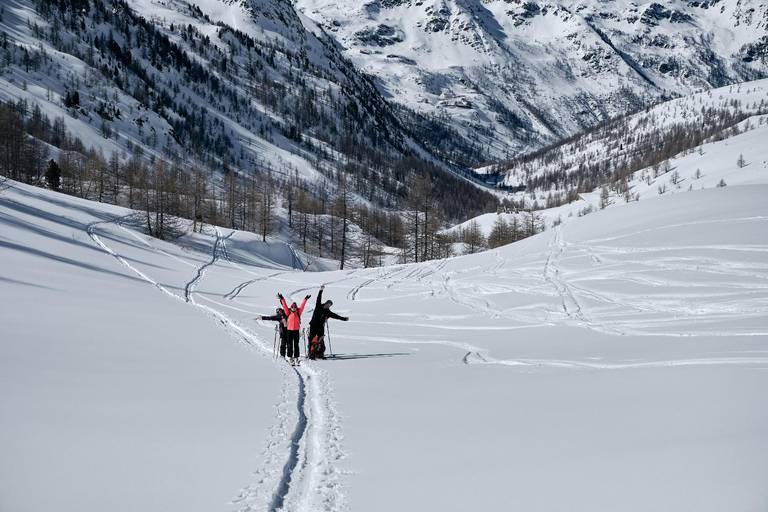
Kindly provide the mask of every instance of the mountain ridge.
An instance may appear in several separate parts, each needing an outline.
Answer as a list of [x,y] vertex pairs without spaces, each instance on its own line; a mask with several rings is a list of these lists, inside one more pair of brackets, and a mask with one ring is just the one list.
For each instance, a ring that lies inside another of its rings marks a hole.
[[458,1],[372,1],[360,5],[345,1],[297,0],[298,7],[338,37],[352,61],[377,76],[381,87],[391,93],[394,100],[432,112],[440,108],[436,98],[443,90],[473,98],[473,113],[453,112],[458,124],[481,123],[499,133],[498,141],[488,136],[483,142],[491,155],[528,151],[603,121],[670,97],[767,76],[768,7],[758,2],[719,1],[715,2],[548,2],[487,0],[482,2]]

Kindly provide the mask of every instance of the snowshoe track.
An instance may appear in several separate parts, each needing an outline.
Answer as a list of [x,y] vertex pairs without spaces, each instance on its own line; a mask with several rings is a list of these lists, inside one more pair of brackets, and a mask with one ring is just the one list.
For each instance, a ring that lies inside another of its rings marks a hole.
[[[243,511],[267,510],[271,511],[320,510],[335,512],[346,510],[345,495],[341,486],[341,478],[348,473],[336,467],[336,462],[345,458],[341,445],[343,437],[327,373],[311,362],[294,367],[275,360],[283,369],[283,389],[274,426],[271,430],[266,450],[262,453],[263,465],[253,473],[257,480],[242,491],[231,501]],[[183,286],[183,297],[175,294],[139,270],[105,244],[95,232],[99,225],[118,222],[125,217],[117,217],[111,220],[94,222],[86,226],[86,232],[95,243],[124,266],[157,289],[175,299],[197,307],[242,344],[272,360],[272,343],[243,327],[220,311],[194,301],[194,289],[204,277],[207,270],[215,264],[222,255],[226,259],[225,240],[231,236],[223,237],[217,227],[211,259],[196,268],[194,276]],[[169,256],[145,241],[146,245],[159,253]],[[252,281],[248,281],[234,290],[241,290]]]

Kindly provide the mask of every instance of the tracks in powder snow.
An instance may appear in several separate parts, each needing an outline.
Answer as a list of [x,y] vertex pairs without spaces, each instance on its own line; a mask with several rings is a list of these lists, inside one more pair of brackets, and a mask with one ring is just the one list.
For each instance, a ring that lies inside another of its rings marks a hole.
[[[265,510],[272,512],[295,510],[323,510],[332,512],[345,510],[345,495],[341,488],[341,478],[347,473],[336,466],[345,456],[341,448],[341,429],[327,373],[313,362],[305,361],[298,367],[291,367],[281,359],[272,359],[272,340],[266,340],[218,310],[194,301],[195,290],[204,278],[207,271],[223,257],[228,260],[225,243],[234,233],[224,237],[217,228],[210,259],[196,267],[192,277],[182,286],[183,295],[179,296],[144,273],[122,256],[106,245],[96,233],[98,226],[113,223],[122,228],[118,223],[126,217],[118,217],[110,221],[94,222],[85,227],[87,234],[95,243],[129,270],[171,298],[185,302],[201,310],[242,344],[272,360],[280,367],[283,377],[282,393],[275,422],[270,431],[265,451],[261,454],[262,466],[256,470],[254,483],[241,490],[233,501],[242,511]],[[141,240],[151,251],[188,263],[155,247],[146,240]],[[254,279],[243,283],[226,297],[233,298]]]
[[211,259],[197,268],[194,277],[185,284],[184,289],[184,297],[186,302],[194,302],[192,295],[192,291],[194,287],[203,277],[208,268],[214,265],[220,257],[221,248],[225,242],[225,240],[231,237],[234,233],[234,231],[230,233],[227,237],[222,237],[220,229],[216,226],[216,239],[213,248]]
[[563,277],[557,263],[564,251],[565,245],[562,236],[561,225],[554,227],[554,235],[550,241],[549,246],[550,251],[545,262],[544,273],[545,279],[555,287],[561,298],[563,311],[567,317],[577,325],[581,325],[599,332],[620,335],[627,334],[613,327],[598,323],[594,321],[586,315],[572,287]]
[[[657,295],[646,299],[630,290],[611,288],[616,278],[616,263],[610,258],[611,250],[625,256],[626,248],[599,247],[599,254],[590,247],[565,242],[559,226],[551,234],[546,251],[539,252],[525,267],[505,268],[507,261],[500,252],[489,253],[491,261],[483,261],[477,266],[446,270],[447,260],[416,265],[383,269],[359,275],[359,282],[347,295],[348,300],[360,301],[361,291],[374,287],[378,290],[397,292],[387,297],[372,295],[368,300],[397,302],[403,295],[416,296],[424,291],[413,292],[412,283],[420,283],[433,291],[429,297],[444,298],[469,311],[466,317],[499,320],[485,329],[489,333],[506,333],[515,328],[526,329],[530,324],[579,327],[614,336],[658,336],[679,337],[756,336],[765,334],[761,329],[720,331],[691,329],[689,318],[698,321],[702,308],[716,307],[723,320],[750,319],[757,308],[765,303],[765,266],[755,265],[750,259],[743,265],[707,256],[675,264],[700,271],[702,266],[715,267],[724,277],[733,277],[730,287],[737,291],[718,291],[712,306],[699,298],[693,283],[688,289],[676,282],[680,313],[690,313],[686,318],[674,317],[665,325],[659,315],[667,313],[670,300],[665,298],[661,304]],[[354,340],[409,345],[440,345],[463,350],[462,365],[500,366],[528,371],[600,371],[663,368],[727,366],[767,366],[768,358],[753,354],[714,355],[698,352],[670,357],[606,361],[591,357],[568,359],[491,358],[490,350],[474,343],[453,341],[455,336],[424,335],[409,337],[356,334]],[[462,323],[441,322],[437,324],[405,310],[396,322],[372,321],[378,333],[384,325],[398,326],[411,325],[416,332],[428,326],[434,332],[467,329]],[[654,273],[642,273],[649,264],[641,258],[632,262],[632,275],[620,275],[624,281],[644,279],[661,279],[655,271],[659,267],[657,259],[652,259]],[[739,301],[742,310],[724,311],[724,300],[745,289],[752,294],[747,308]],[[504,306],[511,294],[526,294],[533,301],[540,297],[545,298],[532,307],[528,304]],[[718,251],[767,251],[761,247],[717,247]],[[481,337],[483,328],[471,327],[472,336]],[[665,281],[652,286],[667,287]],[[399,311],[394,304],[389,310]],[[655,251],[674,249],[654,248]],[[743,277],[753,278],[744,283]]]

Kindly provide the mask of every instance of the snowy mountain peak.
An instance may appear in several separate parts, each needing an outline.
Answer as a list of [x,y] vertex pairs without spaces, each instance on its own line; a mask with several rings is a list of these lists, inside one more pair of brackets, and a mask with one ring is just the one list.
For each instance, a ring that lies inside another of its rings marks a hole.
[[[493,156],[535,147],[670,95],[682,95],[701,89],[764,77],[768,71],[768,6],[759,1],[683,2],[540,2],[516,0],[474,2],[462,0],[418,1],[375,1],[362,4],[350,1],[297,0],[296,5],[335,36],[345,48],[345,52],[357,65],[378,77],[380,86],[396,101],[433,115],[447,114],[457,128],[477,138]],[[472,103],[470,111],[443,110],[436,97],[443,91],[467,97]]]

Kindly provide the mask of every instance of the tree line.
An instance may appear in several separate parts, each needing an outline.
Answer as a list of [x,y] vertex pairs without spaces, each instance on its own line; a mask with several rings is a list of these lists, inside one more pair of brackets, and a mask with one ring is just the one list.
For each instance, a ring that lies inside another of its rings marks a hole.
[[301,178],[297,168],[274,168],[271,163],[247,170],[225,165],[223,174],[212,160],[206,165],[189,160],[163,158],[134,143],[130,153],[114,151],[106,156],[100,148],[85,148],[83,142],[68,131],[63,118],[50,119],[37,105],[32,107],[24,100],[0,103],[0,175],[81,198],[123,206],[143,212],[140,221],[147,233],[158,238],[172,238],[182,233],[179,218],[191,219],[193,231],[201,231],[205,225],[215,225],[259,233],[264,241],[276,231],[280,207],[284,209],[295,243],[308,254],[337,259],[342,265],[352,260],[369,267],[385,263],[385,247],[395,248],[400,262],[415,262],[450,256],[453,239],[441,233],[450,220],[442,205],[456,203],[456,208],[468,208],[467,200],[490,210],[496,205],[495,197],[473,186],[463,188],[457,185],[461,180],[435,165],[410,156],[396,162],[392,171],[403,185],[391,208],[380,208],[360,196],[354,180],[365,173],[358,163],[349,163],[319,182],[309,182]]
[[530,196],[529,200],[509,201],[517,207],[539,209],[555,207],[578,200],[579,194],[601,188],[607,188],[626,196],[628,192],[627,181],[638,171],[651,167],[657,175],[664,163],[674,156],[691,152],[705,142],[720,140],[736,129],[738,124],[750,117],[768,113],[768,103],[764,99],[750,106],[743,105],[737,100],[727,100],[718,105],[702,105],[694,115],[677,119],[659,119],[656,114],[640,115],[628,115],[600,125],[549,147],[495,166],[495,173],[513,176],[523,183]]

